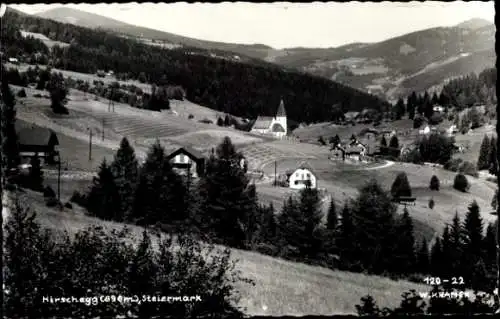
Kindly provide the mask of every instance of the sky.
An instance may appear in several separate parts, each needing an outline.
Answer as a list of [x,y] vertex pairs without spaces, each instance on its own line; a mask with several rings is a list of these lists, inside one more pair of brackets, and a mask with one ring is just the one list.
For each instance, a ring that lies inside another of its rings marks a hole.
[[[108,17],[132,24],[199,39],[223,42],[251,44],[257,43],[271,46],[278,49],[294,47],[315,47],[319,48],[334,47],[355,42],[377,42],[415,31],[440,26],[452,26],[472,18],[481,18],[493,23],[495,14],[494,1],[448,2],[429,1],[423,2],[383,2],[373,3],[352,1],[343,3],[329,2],[296,3],[278,2],[262,4],[240,2],[206,3],[187,3],[155,4],[151,3],[107,4],[70,4],[66,6]],[[62,6],[58,4],[48,4],[25,5],[12,5],[13,8],[32,14]]]

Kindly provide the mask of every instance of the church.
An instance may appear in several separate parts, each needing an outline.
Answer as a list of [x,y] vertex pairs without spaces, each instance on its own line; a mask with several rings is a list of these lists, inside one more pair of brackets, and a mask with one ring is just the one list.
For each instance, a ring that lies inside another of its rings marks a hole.
[[272,135],[278,138],[281,138],[287,135],[287,118],[286,114],[283,100],[281,99],[276,115],[274,117],[266,116],[259,116],[256,120],[250,132],[268,135]]

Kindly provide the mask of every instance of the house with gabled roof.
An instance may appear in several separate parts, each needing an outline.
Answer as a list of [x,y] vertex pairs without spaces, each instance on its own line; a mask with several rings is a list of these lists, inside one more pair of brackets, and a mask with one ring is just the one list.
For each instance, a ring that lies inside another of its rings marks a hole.
[[184,147],[179,148],[166,156],[166,159],[169,160],[174,170],[181,175],[196,177],[194,178],[203,176],[205,170],[206,156],[201,152],[193,148],[186,146],[182,146]]
[[32,157],[38,156],[43,163],[51,164],[55,164],[55,158],[59,153],[58,149],[59,141],[55,132],[47,128],[34,125],[22,125],[16,121],[15,127],[18,139],[19,151],[22,163],[29,163]]
[[302,189],[308,186],[312,188],[317,188],[317,176],[314,172],[313,168],[306,162],[301,162],[295,170],[289,171],[287,173],[288,182],[289,188],[296,189]]
[[283,100],[282,98],[281,100],[275,116],[274,117],[266,116],[259,116],[252,127],[251,132],[255,133],[268,135],[272,135],[276,137],[281,138],[287,135],[288,128],[287,125],[287,117]]

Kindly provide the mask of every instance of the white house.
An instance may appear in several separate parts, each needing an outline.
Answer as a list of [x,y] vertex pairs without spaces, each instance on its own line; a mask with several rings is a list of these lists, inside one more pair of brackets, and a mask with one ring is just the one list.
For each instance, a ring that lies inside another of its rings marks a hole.
[[204,174],[205,166],[205,156],[199,151],[185,146],[180,148],[166,156],[166,159],[169,160],[174,170],[181,175],[190,175],[196,178],[201,176]]
[[313,171],[311,167],[305,163],[302,163],[298,168],[292,171],[288,179],[289,188],[296,189],[301,189],[305,188],[308,183],[311,188],[317,188],[317,178]]
[[419,129],[419,134],[422,135],[426,135],[430,133],[431,131],[430,127],[428,126],[427,125],[424,129],[420,130]]
[[447,136],[452,136],[458,132],[458,129],[456,125],[451,125],[446,131],[446,133],[449,135]]
[[283,99],[281,101],[276,114],[274,117],[264,116],[259,116],[256,120],[251,130],[251,132],[257,133],[261,134],[272,135],[276,137],[281,138],[287,135],[287,118],[286,114]]
[[433,106],[433,110],[434,112],[438,112],[442,113],[446,110],[445,109],[443,106],[439,105],[437,105],[437,104]]
[[8,62],[14,64],[18,64],[19,62],[17,58],[10,58],[9,57]]

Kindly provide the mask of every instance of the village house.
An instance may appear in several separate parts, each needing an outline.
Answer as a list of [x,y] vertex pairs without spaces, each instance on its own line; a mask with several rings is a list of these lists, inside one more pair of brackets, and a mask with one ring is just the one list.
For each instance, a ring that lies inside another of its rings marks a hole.
[[445,108],[443,106],[436,104],[433,107],[433,111],[436,112],[443,113],[445,112]]
[[201,152],[190,147],[184,146],[171,153],[166,157],[170,162],[174,170],[181,175],[186,176],[190,176],[196,178],[203,176],[205,168],[205,164],[206,158]]
[[350,112],[346,112],[344,115],[345,121],[355,121],[358,117],[360,113],[361,112],[357,112],[351,111]]
[[53,130],[36,126],[22,126],[16,122],[16,132],[18,137],[19,149],[21,160],[21,164],[29,164],[29,163],[33,157],[38,156],[41,163],[50,165],[55,164],[55,157],[59,155],[58,147],[59,143],[57,136]]
[[303,189],[308,185],[312,188],[317,188],[317,179],[316,175],[310,165],[304,162],[302,162],[295,170],[286,172],[289,188],[296,189]]
[[365,145],[364,145],[358,141],[355,142],[348,145],[345,149],[345,156],[351,159],[359,161],[363,159],[362,158],[366,156],[366,149]]
[[275,116],[274,117],[264,116],[258,116],[251,130],[251,132],[260,134],[271,135],[278,138],[281,138],[287,135],[287,129],[288,131],[287,122],[287,118],[284,104],[283,100],[281,100]]

